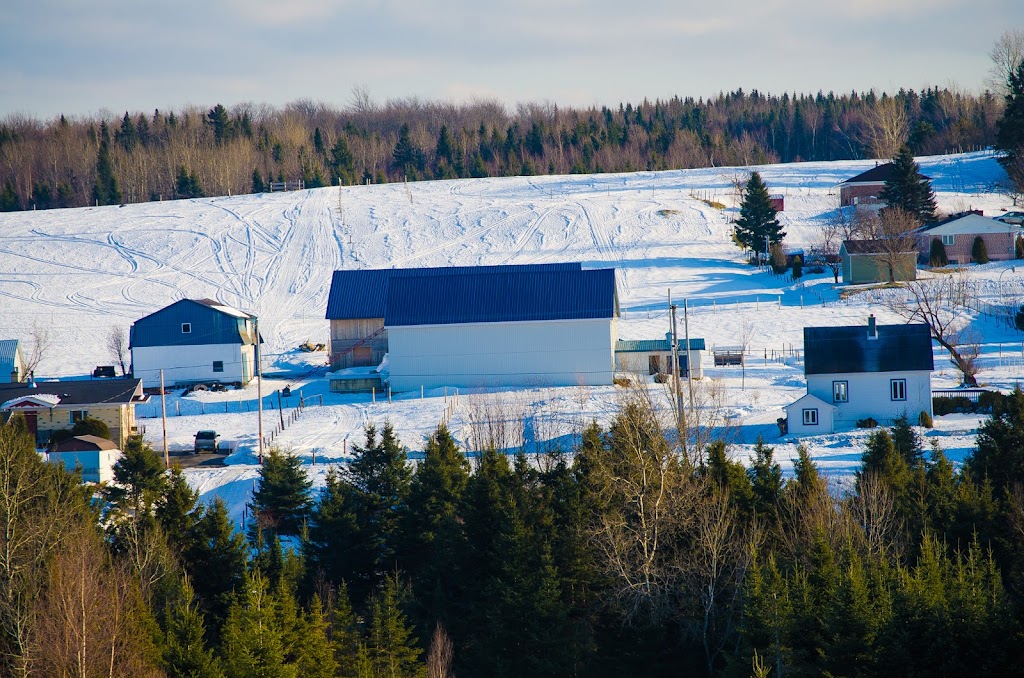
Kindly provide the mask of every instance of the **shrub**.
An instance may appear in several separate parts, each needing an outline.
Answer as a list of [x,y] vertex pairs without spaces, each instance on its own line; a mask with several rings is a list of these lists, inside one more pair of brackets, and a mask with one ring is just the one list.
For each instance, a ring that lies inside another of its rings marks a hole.
[[1008,397],[997,391],[986,391],[980,394],[977,405],[976,411],[992,413],[1000,410]]
[[918,421],[918,425],[922,427],[930,429],[933,428],[933,420],[930,414],[925,411],[921,411],[919,415]]
[[1018,235],[1015,242],[1015,258],[1020,259],[1024,259],[1024,236]]
[[942,243],[941,238],[933,238],[931,242],[929,257],[929,265],[933,267],[942,267],[948,265],[948,259],[944,244]]
[[631,385],[631,380],[627,377],[620,376],[616,376],[613,380],[614,385],[622,387],[626,387]]
[[792,269],[792,278],[797,281],[803,274],[803,264],[802,259],[799,255],[793,258]]
[[989,259],[986,246],[984,240],[980,235],[975,237],[972,247],[972,260],[978,264],[984,264],[989,262]]
[[947,414],[973,412],[976,405],[969,399],[962,396],[954,397],[937,397],[933,398],[933,411],[935,416],[942,416]]
[[855,427],[864,429],[877,427],[878,423],[874,418],[868,417],[869,418],[858,420]]
[[1019,331],[1024,331],[1024,306],[1021,306],[1015,316],[1015,326]]
[[772,269],[775,274],[782,274],[789,268],[788,264],[787,257],[780,243],[773,243],[770,248],[770,264]]
[[77,422],[71,430],[71,436],[91,435],[102,438],[109,439],[110,435],[109,427],[102,421],[98,419],[89,417],[85,417]]

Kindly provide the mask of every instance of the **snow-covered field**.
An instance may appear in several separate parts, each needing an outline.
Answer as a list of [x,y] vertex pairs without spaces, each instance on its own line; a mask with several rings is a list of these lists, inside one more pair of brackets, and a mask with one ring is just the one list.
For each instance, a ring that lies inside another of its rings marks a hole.
[[[317,478],[326,470],[325,461],[340,460],[368,422],[390,418],[406,446],[420,451],[424,437],[445,415],[460,441],[471,442],[476,418],[499,407],[525,423],[513,437],[535,446],[564,439],[590,418],[607,421],[622,396],[618,387],[543,389],[453,396],[437,391],[388,399],[331,395],[323,378],[298,378],[326,358],[295,350],[304,340],[327,343],[329,327],[324,315],[331,274],[334,269],[582,261],[585,267],[617,267],[622,311],[620,338],[657,338],[668,329],[666,295],[690,301],[690,336],[705,338],[708,345],[737,345],[746,331],[756,356],[745,369],[705,367],[705,375],[723,388],[740,459],[758,434],[777,441],[779,409],[803,392],[802,363],[787,352],[800,347],[804,325],[860,324],[871,311],[883,322],[898,322],[865,293],[840,302],[830,274],[808,276],[800,285],[745,265],[730,238],[729,220],[738,205],[737,183],[747,180],[748,168],[710,168],[669,172],[446,181],[317,189],[295,192],[0,215],[0,337],[30,340],[34,326],[49,328],[54,345],[38,371],[46,377],[87,375],[95,365],[111,363],[105,344],[109,332],[182,297],[209,297],[259,315],[265,341],[266,393],[287,383],[307,396],[321,394],[324,405],[310,407],[274,441],[316,460]],[[189,471],[191,480],[204,496],[223,495],[238,517],[257,470],[252,464],[256,438],[255,387],[244,390],[170,397],[168,435],[172,448],[190,447],[195,430],[212,427],[239,446],[226,468]],[[790,246],[808,245],[837,208],[837,183],[874,165],[873,160],[758,166],[771,192],[784,194],[786,209],[780,216]],[[932,177],[941,210],[983,209],[990,216],[1012,208],[1009,199],[995,190],[1004,175],[991,153],[920,158],[923,172]],[[1024,374],[1024,336],[980,316],[973,321],[984,338],[981,381],[1009,388]],[[840,478],[855,469],[866,434],[860,431],[805,439],[824,469]],[[1024,270],[994,263],[970,269],[981,296],[994,300],[1021,292]],[[978,417],[941,417],[931,433],[958,460],[970,450]],[[944,354],[936,350],[936,386],[955,386],[957,379]],[[153,443],[161,439],[159,418],[142,420]],[[776,454],[786,466],[796,447],[779,441]],[[268,409],[264,427],[271,430],[281,415]],[[142,415],[159,414],[155,404],[139,408]],[[286,416],[297,397],[284,402]]]

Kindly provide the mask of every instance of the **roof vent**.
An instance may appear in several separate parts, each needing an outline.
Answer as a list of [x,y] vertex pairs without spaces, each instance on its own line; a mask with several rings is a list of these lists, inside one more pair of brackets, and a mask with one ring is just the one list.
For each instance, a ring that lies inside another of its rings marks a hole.
[[878,337],[876,321],[875,316],[871,314],[868,319],[868,339],[877,339]]

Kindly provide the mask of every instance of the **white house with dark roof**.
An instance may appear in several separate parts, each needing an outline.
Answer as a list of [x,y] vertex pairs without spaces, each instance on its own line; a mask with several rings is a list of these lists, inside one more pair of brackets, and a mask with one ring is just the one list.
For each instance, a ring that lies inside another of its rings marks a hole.
[[27,377],[26,365],[21,352],[19,340],[0,340],[0,383],[18,383],[24,381]]
[[932,416],[931,376],[934,366],[930,331],[926,324],[878,325],[871,315],[866,326],[804,327],[805,374],[807,382],[807,394],[786,407],[789,434],[821,434],[854,427],[858,421],[870,418],[883,425],[904,414],[914,423],[922,411]]
[[144,380],[149,386],[159,386],[161,369],[164,374],[164,383],[169,386],[196,383],[248,383],[255,375],[257,340],[254,316],[209,299],[183,299],[138,320],[131,326],[130,343],[133,376]]

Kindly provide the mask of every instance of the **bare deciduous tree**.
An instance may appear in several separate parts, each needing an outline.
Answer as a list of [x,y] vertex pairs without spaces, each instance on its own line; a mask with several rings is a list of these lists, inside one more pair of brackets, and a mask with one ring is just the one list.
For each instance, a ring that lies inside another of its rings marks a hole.
[[865,117],[865,139],[876,158],[892,158],[907,141],[909,130],[907,112],[902,102],[893,97],[883,94],[873,109],[870,109]]
[[107,338],[107,348],[111,359],[114,363],[119,365],[122,377],[127,375],[127,368],[126,364],[128,353],[128,343],[127,333],[123,327],[119,326],[112,326]]
[[30,347],[25,358],[26,372],[30,373],[34,373],[40,364],[48,355],[51,344],[51,336],[49,328],[43,324],[37,322],[33,324]]
[[454,647],[443,626],[438,623],[433,634],[427,658],[427,678],[453,678]]
[[989,53],[992,64],[985,84],[993,92],[1004,97],[1008,92],[1009,76],[1014,73],[1024,59],[1024,30],[1018,29],[1012,29],[1004,32],[993,46]]
[[887,304],[890,310],[909,321],[915,321],[928,324],[933,339],[950,353],[951,363],[962,373],[964,384],[977,385],[977,345],[964,319],[971,296],[969,283],[963,272],[935,279],[905,282],[902,290],[889,296]]
[[897,208],[885,208],[876,217],[866,222],[866,227],[877,248],[875,260],[881,275],[887,276],[889,283],[895,282],[898,273],[907,267],[916,267],[917,240],[915,231],[921,225],[914,216],[904,210]]
[[892,555],[889,551],[899,547],[903,525],[903,521],[890,486],[881,480],[876,473],[871,472],[859,477],[857,484],[857,491],[849,500],[846,505],[847,512],[861,531],[869,553],[873,555],[885,557]]

